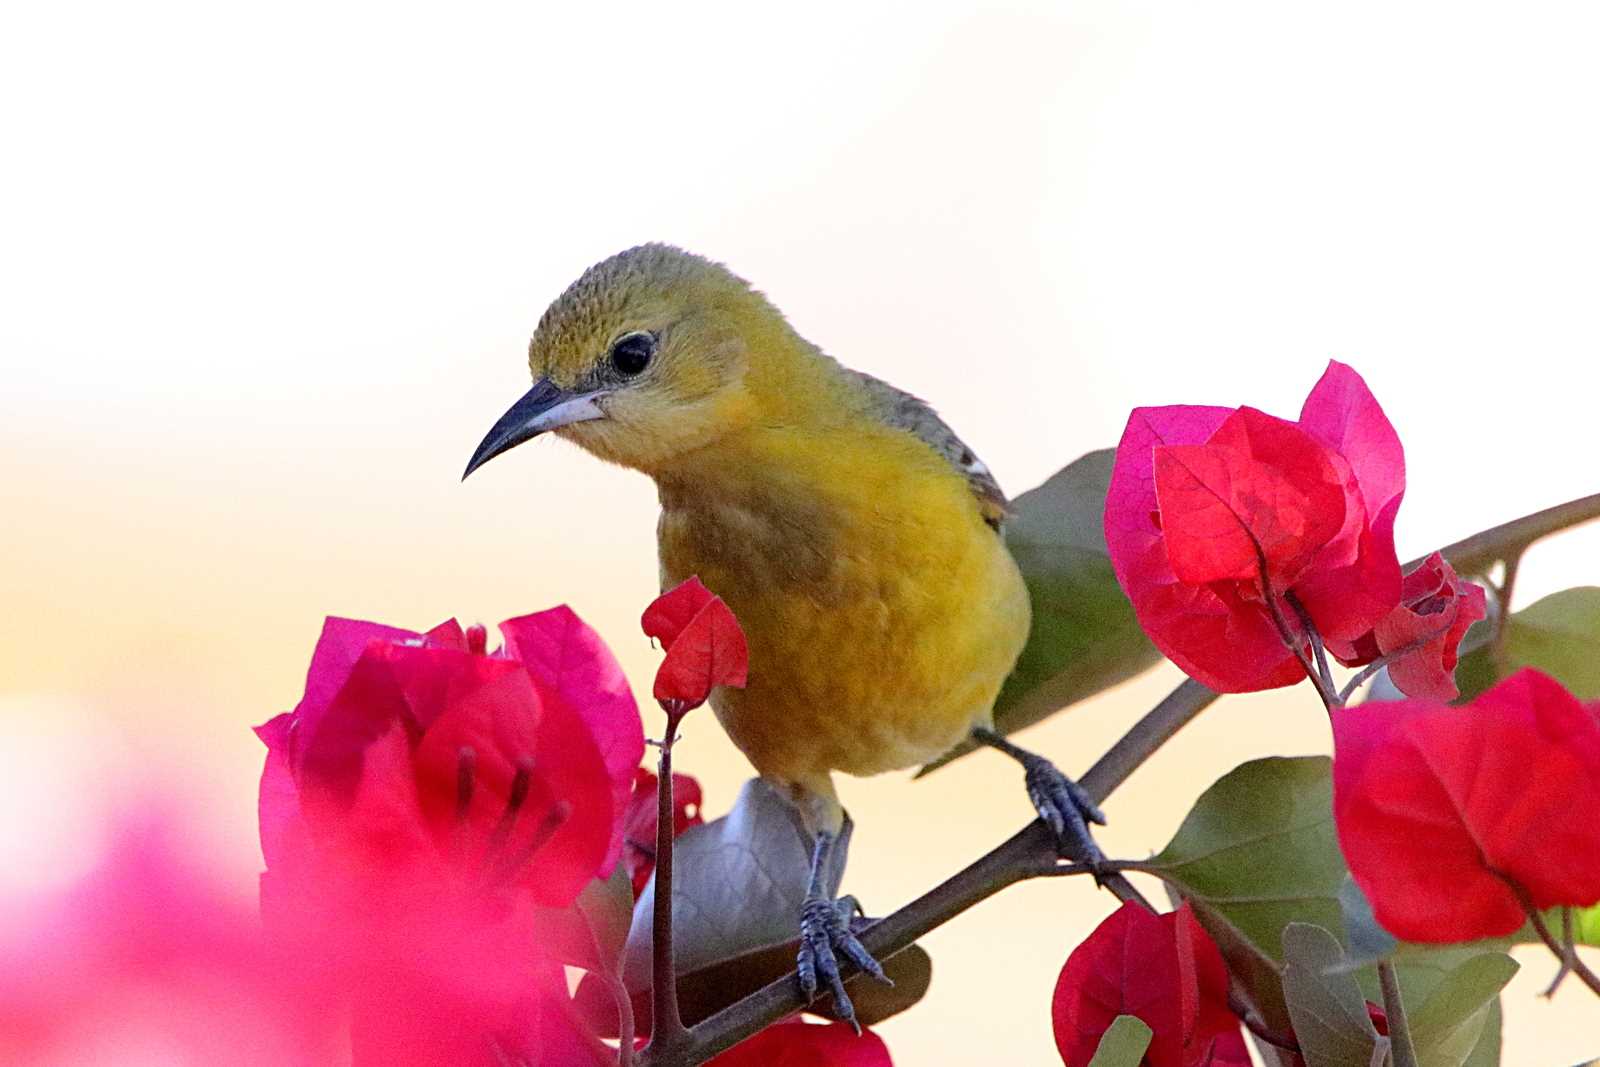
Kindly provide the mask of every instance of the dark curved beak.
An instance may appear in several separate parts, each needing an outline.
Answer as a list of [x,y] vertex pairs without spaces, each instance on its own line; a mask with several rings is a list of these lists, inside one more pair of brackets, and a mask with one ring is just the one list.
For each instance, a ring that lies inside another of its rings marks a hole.
[[603,413],[596,402],[602,394],[598,392],[570,392],[560,388],[546,378],[541,378],[494,425],[476,449],[462,476],[463,480],[489,460],[549,430],[569,424],[603,417]]

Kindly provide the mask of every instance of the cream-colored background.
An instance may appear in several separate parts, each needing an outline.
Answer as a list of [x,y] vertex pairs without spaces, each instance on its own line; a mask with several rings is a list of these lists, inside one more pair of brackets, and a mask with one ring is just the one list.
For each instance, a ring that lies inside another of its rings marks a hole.
[[[322,614],[337,612],[423,628],[449,615],[488,622],[566,600],[608,636],[643,693],[655,661],[635,622],[654,589],[651,486],[554,442],[533,444],[458,485],[462,463],[489,424],[525,387],[524,340],[544,304],[588,263],[639,240],[667,239],[725,260],[769,292],[803,332],[843,359],[928,397],[1017,493],[1085,450],[1113,443],[1134,404],[1247,402],[1288,416],[1333,354],[1362,370],[1406,440],[1411,479],[1399,530],[1403,557],[1557,500],[1593,491],[1600,278],[1600,71],[1592,6],[1226,4],[758,5],[129,5],[64,3],[11,8],[0,25],[0,361],[0,880],[12,888],[60,885],[92,859],[97,821],[152,778],[183,783],[198,840],[245,892],[257,870],[252,787],[262,752],[246,727],[293,703]],[[925,1005],[883,1028],[900,1064],[1054,1063],[1046,1005],[1065,954],[1110,907],[1091,887],[1060,881],[1015,888],[927,939],[938,973]],[[859,826],[848,885],[878,911],[901,904],[1020,826],[1029,814],[1014,766],[982,754],[919,784],[898,776],[844,785]],[[1306,689],[1224,702],[1152,761],[1110,804],[1109,852],[1159,849],[1200,788],[1247,756],[1327,750],[1325,719]],[[1560,1064],[1600,1053],[1600,1008],[1575,984],[1550,1004],[1532,996],[1554,967],[1531,952],[1507,1000],[1510,1063]],[[1176,680],[1163,669],[1031,732],[1025,740],[1076,772]],[[1541,545],[1525,565],[1522,600],[1600,576],[1600,531]],[[680,758],[718,809],[747,771],[708,716],[691,720]]]

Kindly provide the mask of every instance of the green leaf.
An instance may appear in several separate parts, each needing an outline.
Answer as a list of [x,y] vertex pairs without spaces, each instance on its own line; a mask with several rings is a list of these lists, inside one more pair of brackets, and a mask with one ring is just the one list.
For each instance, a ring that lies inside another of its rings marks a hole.
[[[1430,1060],[1422,1043],[1415,1035],[1418,1011],[1442,988],[1448,988],[1456,971],[1475,960],[1485,958],[1506,958],[1501,950],[1505,942],[1478,942],[1453,945],[1430,945],[1402,942],[1392,959],[1413,1030],[1413,1038],[1425,1067],[1442,1061]],[[1492,999],[1486,1008],[1476,1042],[1457,1063],[1481,1067],[1493,1067],[1499,1063],[1499,1004]],[[1382,1003],[1382,994],[1375,968],[1368,966],[1355,973],[1364,995],[1376,1003]],[[1461,1054],[1457,1047],[1452,1054]]]
[[1177,885],[1185,896],[1214,908],[1266,955],[1281,961],[1281,932],[1289,922],[1306,922],[1336,930],[1340,922],[1338,893],[1346,872],[1338,847],[1331,809],[1331,761],[1325,757],[1275,757],[1246,762],[1205,790],[1167,847],[1150,861],[1155,873]]
[[[1460,694],[1455,703],[1464,703],[1475,698],[1499,680],[1489,646],[1492,628],[1490,620],[1480,620],[1469,628],[1461,644],[1462,649],[1472,649],[1461,653],[1455,672],[1455,680]],[[1375,683],[1369,690],[1365,700],[1398,700],[1406,697],[1390,684],[1381,688]],[[1382,672],[1378,678],[1387,684],[1387,672]],[[1488,607],[1492,618],[1495,608],[1492,600]]]
[[1502,639],[1504,657],[1513,670],[1525,666],[1537,667],[1554,677],[1581,699],[1587,700],[1600,698],[1600,587],[1584,586],[1554,593],[1511,615]]
[[[1582,586],[1553,593],[1507,618],[1498,663],[1487,646],[1462,656],[1455,673],[1462,701],[1470,700],[1506,676],[1524,667],[1535,667],[1557,679],[1582,700],[1600,699],[1600,587]],[[1477,623],[1462,644],[1470,644],[1480,627],[1487,627],[1487,623]]]
[[[995,703],[995,730],[1006,735],[1038,722],[1064,708],[1140,673],[1162,658],[1139,626],[1130,604],[1116,580],[1105,544],[1102,515],[1115,452],[1112,448],[1087,454],[1013,501],[1013,513],[1004,534],[1029,589],[1034,620],[1027,644]],[[925,773],[972,749],[966,744],[924,768]]]
[[1408,1005],[1408,1016],[1421,1067],[1462,1067],[1480,1044],[1498,995],[1518,969],[1518,963],[1502,953],[1483,953],[1466,960],[1443,976],[1417,1009]]
[[[1578,944],[1600,947],[1600,904],[1592,907],[1574,910],[1574,931],[1575,939]],[[1560,931],[1559,917],[1553,930]]]
[[1490,1004],[1483,1029],[1477,1044],[1464,1062],[1463,1067],[1499,1067],[1501,1058],[1502,1006],[1498,996]]
[[542,946],[562,963],[604,973],[618,973],[633,914],[633,899],[631,881],[623,864],[619,863],[609,878],[592,880],[582,891],[573,905],[567,908],[536,908],[534,917]]
[[1330,761],[1325,757],[1271,758],[1246,762],[1205,790],[1167,847],[1150,861],[1154,871],[1187,898],[1267,1024],[1284,1030],[1290,1023],[1281,983],[1282,931],[1289,922],[1304,922],[1337,930],[1340,919],[1338,892],[1346,874],[1332,819]]
[[1282,932],[1284,962],[1282,982],[1290,1016],[1307,1067],[1370,1067],[1380,1043],[1386,1048],[1388,1042],[1378,1034],[1368,1015],[1364,996],[1354,976],[1337,970],[1344,962],[1344,952],[1337,938],[1322,927],[1301,923],[1289,923]]
[[[1150,861],[1151,869],[1190,900],[1198,917],[1218,943],[1230,967],[1270,1026],[1282,1027],[1273,1010],[1290,1017],[1282,986],[1275,993],[1268,983],[1283,967],[1283,930],[1291,923],[1308,923],[1333,931],[1342,929],[1341,892],[1349,876],[1338,848],[1331,808],[1331,762],[1326,757],[1264,758],[1243,764],[1204,791],[1167,848]],[[1502,953],[1480,943],[1461,946],[1429,946],[1401,943],[1393,950],[1396,972],[1408,1005],[1426,1005],[1441,988],[1453,990],[1445,996],[1452,1003],[1472,994],[1471,979],[1484,977],[1472,968],[1457,978],[1455,973],[1480,958],[1505,959]],[[1453,1063],[1492,1064],[1499,1043],[1493,998],[1475,1003],[1483,1015],[1462,1018],[1460,1028],[1436,1038]],[[1375,969],[1366,965],[1352,972],[1366,999],[1381,1000]],[[1371,961],[1345,959],[1333,969],[1349,971],[1351,964]],[[1424,1067],[1437,1067],[1448,1059],[1423,1057]],[[1473,964],[1474,969],[1493,968],[1498,964]]]
[[1103,1035],[1089,1067],[1138,1067],[1153,1038],[1153,1030],[1136,1016],[1122,1015],[1117,1017]]
[[592,881],[579,896],[576,906],[583,916],[605,972],[615,974],[619,970],[632,919],[633,901],[632,883],[625,864],[619,862],[608,879]]

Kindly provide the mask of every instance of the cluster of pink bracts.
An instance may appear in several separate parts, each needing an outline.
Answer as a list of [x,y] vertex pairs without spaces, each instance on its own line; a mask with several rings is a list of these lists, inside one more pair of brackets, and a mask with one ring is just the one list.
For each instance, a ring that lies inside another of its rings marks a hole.
[[1113,565],[1147,635],[1186,673],[1218,692],[1245,692],[1295,684],[1305,676],[1302,664],[1314,635],[1347,667],[1365,666],[1384,656],[1394,683],[1410,696],[1447,700],[1457,695],[1452,675],[1461,636],[1484,612],[1484,590],[1459,579],[1437,554],[1403,578],[1395,550],[1394,525],[1404,489],[1404,456],[1398,436],[1359,375],[1334,361],[1309,395],[1296,423],[1249,408],[1178,406],[1135,409],[1119,445],[1105,513],[1105,531]]

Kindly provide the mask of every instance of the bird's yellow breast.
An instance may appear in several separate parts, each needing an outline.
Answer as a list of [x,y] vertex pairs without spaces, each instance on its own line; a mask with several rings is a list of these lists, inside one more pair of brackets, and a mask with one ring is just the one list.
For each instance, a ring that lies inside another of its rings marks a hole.
[[963,475],[911,434],[877,424],[820,429],[764,428],[749,430],[657,478],[663,507],[658,533],[663,579],[670,585],[696,574],[734,610],[747,634],[751,655],[748,688],[718,691],[711,700],[721,723],[760,773],[774,779],[804,783],[835,769],[859,775],[916,765],[947,751],[989,716],[998,690],[1020,652],[1029,627],[1029,602],[1020,574],[1001,538],[986,524]]

